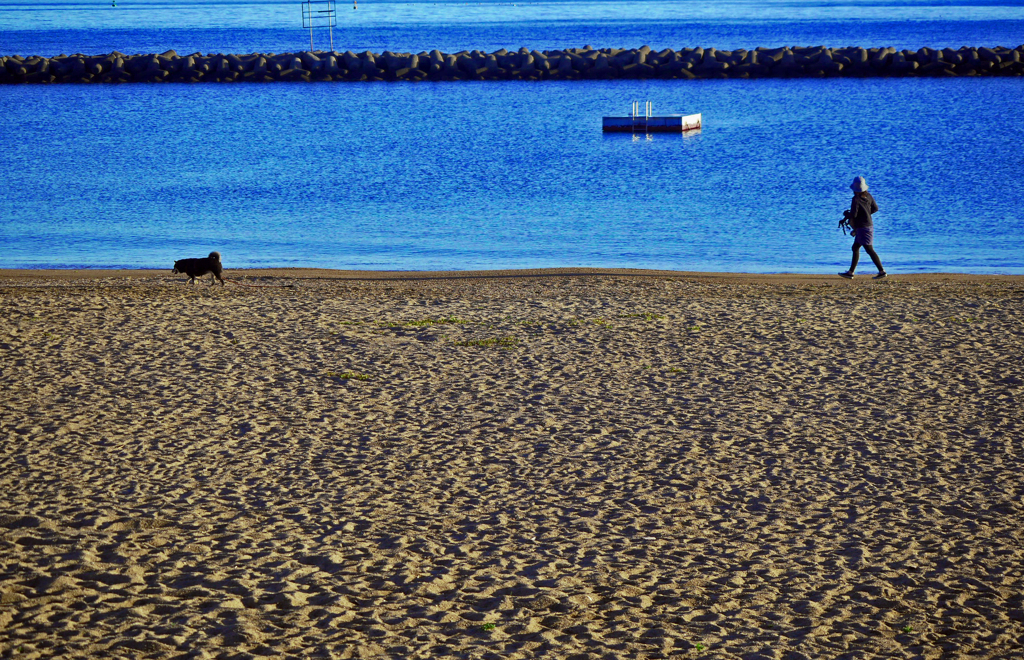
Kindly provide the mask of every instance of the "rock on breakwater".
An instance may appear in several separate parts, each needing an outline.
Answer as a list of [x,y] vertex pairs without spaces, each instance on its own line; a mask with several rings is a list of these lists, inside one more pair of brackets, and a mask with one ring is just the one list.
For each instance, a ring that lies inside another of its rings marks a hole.
[[450,54],[435,50],[421,53],[306,51],[296,53],[232,55],[217,54],[180,56],[173,50],[158,54],[59,55],[51,58],[13,55],[0,57],[0,83],[175,82],[262,82],[287,81],[559,80],[633,78],[737,78],[1021,76],[1024,72],[1024,45],[1016,47],[900,50],[893,48],[863,48],[791,47],[726,50],[699,47],[656,51],[647,46],[631,49],[582,47],[559,50],[502,49],[492,53],[475,50]]

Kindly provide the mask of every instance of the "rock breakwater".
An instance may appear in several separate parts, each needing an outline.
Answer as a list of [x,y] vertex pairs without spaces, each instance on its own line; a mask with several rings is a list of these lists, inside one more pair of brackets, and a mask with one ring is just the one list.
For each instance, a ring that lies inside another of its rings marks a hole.
[[893,48],[858,48],[796,47],[719,50],[713,48],[667,49],[656,51],[647,46],[631,49],[582,47],[562,50],[466,51],[450,54],[435,50],[419,53],[306,51],[297,53],[232,55],[217,54],[180,56],[174,51],[152,54],[59,55],[51,58],[13,55],[0,57],[0,83],[237,82],[310,81],[547,80],[638,78],[692,79],[701,78],[909,77],[1014,76],[1024,75],[1024,45],[1013,47],[900,50]]

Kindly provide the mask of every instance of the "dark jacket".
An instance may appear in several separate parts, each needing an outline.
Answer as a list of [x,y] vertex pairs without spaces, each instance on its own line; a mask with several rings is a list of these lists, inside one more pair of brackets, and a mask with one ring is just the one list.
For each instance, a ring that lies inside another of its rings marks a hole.
[[872,214],[878,211],[878,207],[873,197],[869,192],[866,191],[858,195],[854,195],[851,205],[851,217],[850,224],[853,229],[873,226],[872,218]]

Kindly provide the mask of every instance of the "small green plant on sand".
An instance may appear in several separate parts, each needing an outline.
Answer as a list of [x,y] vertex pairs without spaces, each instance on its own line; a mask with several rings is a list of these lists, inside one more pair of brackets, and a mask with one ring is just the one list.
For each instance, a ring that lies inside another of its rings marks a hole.
[[681,369],[676,367],[672,367],[668,369],[668,373],[683,373],[683,369]]
[[467,324],[471,322],[453,316],[438,318],[428,318],[403,322],[386,321],[379,324],[387,327],[421,327],[446,324]]
[[487,623],[480,627],[485,632],[493,630],[496,628],[496,624],[492,623]]
[[693,326],[688,326],[687,329],[694,332],[698,332],[702,330],[702,326],[698,325],[691,325]]
[[909,633],[912,632],[912,627],[910,624],[906,624],[908,625],[903,626],[901,630],[905,633]]
[[641,313],[626,314],[618,315],[618,318],[628,319],[631,318],[643,319],[648,321],[661,319],[666,318],[662,315],[656,314],[649,312]]
[[510,348],[517,347],[519,342],[519,338],[512,336],[506,336],[508,337],[482,339],[478,340],[468,340],[455,342],[455,346],[476,347],[487,347]]
[[707,648],[703,643],[699,642],[697,642],[694,647],[697,652],[703,652]]
[[327,377],[343,379],[350,379],[363,381],[370,380],[370,376],[354,372],[324,372]]

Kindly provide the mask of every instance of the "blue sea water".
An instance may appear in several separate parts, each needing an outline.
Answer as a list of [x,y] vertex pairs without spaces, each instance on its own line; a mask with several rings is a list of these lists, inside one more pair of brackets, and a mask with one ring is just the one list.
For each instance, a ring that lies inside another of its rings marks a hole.
[[[925,47],[1016,46],[1024,42],[1024,0],[617,0],[490,0],[473,2],[406,0],[361,0],[356,11],[344,0],[336,4],[338,18],[333,40],[336,50],[413,52],[437,48],[450,53],[465,49],[533,48],[600,47],[672,47],[713,46],[722,49],[803,45]],[[288,52],[309,47],[309,34],[302,29],[300,0],[119,0],[114,8],[111,0],[5,0],[0,3],[0,53],[55,55],[59,53],[160,52],[172,48],[182,52]],[[328,49],[329,38],[326,31],[314,34],[314,48]]]
[[[758,272],[834,272],[848,265],[849,241],[836,227],[854,175],[866,176],[882,210],[876,216],[876,247],[890,271],[1024,272],[1024,78],[958,79],[511,82],[0,86],[0,159],[6,179],[0,187],[0,267],[168,267],[173,260],[218,249],[228,267],[289,266],[409,270],[579,266]],[[640,2],[444,3],[364,1],[338,19],[334,49],[411,51],[509,48],[713,46],[722,48],[787,45],[1015,46],[1024,40],[1024,2],[694,2],[690,0]],[[207,1],[122,2],[0,2],[0,53],[199,52],[286,52],[310,47],[297,2]],[[656,112],[702,112],[705,126],[698,135],[602,135],[600,116],[626,113],[633,100],[652,100]],[[327,48],[327,33],[317,32],[314,46]]]

